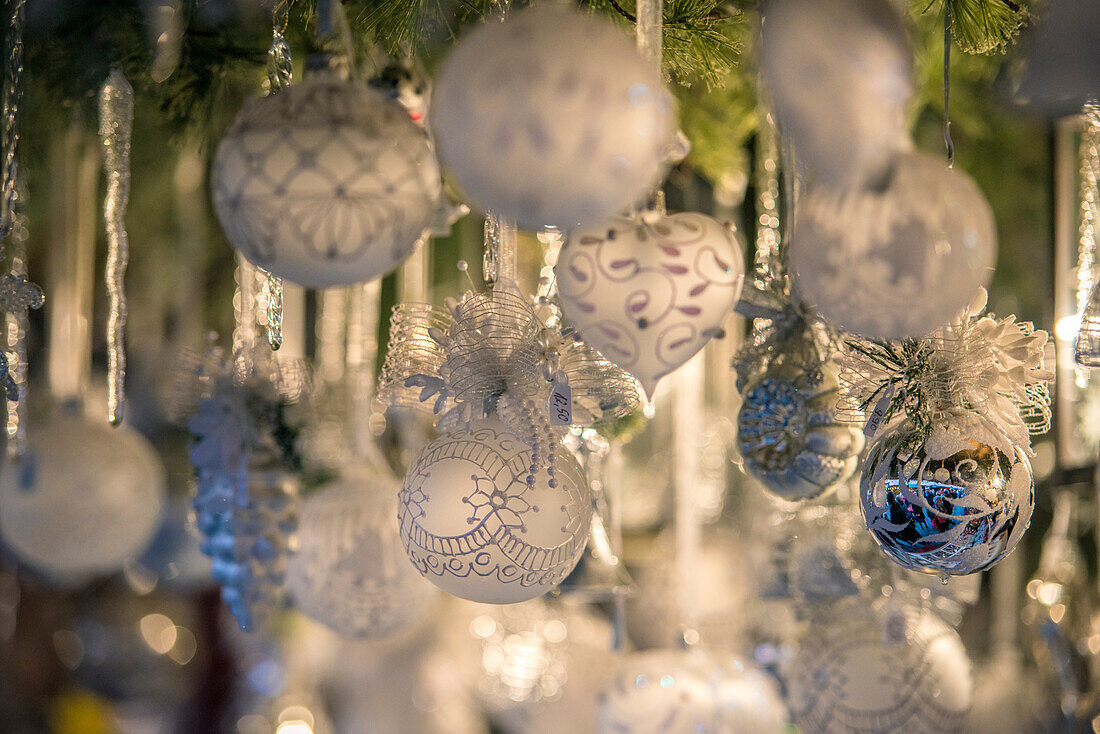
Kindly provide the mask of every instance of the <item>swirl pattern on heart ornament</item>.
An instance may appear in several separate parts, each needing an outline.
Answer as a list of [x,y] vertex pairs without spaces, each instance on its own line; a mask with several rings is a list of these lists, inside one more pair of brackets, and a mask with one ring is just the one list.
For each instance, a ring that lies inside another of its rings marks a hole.
[[738,235],[715,220],[695,212],[663,216],[650,213],[638,219],[618,217],[573,232],[555,268],[563,312],[589,345],[599,350],[604,357],[634,375],[651,397],[658,381],[694,356],[713,337],[722,334],[722,325],[738,299],[744,279],[743,251]]

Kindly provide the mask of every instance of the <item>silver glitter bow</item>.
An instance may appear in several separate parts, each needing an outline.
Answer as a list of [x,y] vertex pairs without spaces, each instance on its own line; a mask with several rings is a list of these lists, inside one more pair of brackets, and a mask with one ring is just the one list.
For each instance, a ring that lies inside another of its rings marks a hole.
[[543,398],[557,385],[567,385],[571,394],[571,425],[590,426],[627,415],[639,405],[636,381],[562,328],[555,305],[545,298],[536,306],[521,294],[513,282],[500,282],[491,291],[475,294],[469,291],[459,300],[447,299],[444,308],[422,303],[405,303],[395,307],[391,322],[390,340],[380,380],[379,398],[391,404],[418,405],[430,402],[434,413],[441,416],[441,426],[463,423],[494,411],[501,398],[513,401],[536,401]]
[[1054,375],[1044,364],[1048,334],[1010,316],[1002,319],[983,314],[988,296],[983,288],[973,302],[950,324],[924,338],[897,343],[848,338],[842,364],[841,414],[859,422],[870,412],[875,426],[884,427],[895,417],[906,416],[918,431],[926,433],[946,415],[963,412],[975,416],[998,440],[998,447],[1020,446],[1030,451],[1030,434],[1040,434],[1051,428],[1049,384]]

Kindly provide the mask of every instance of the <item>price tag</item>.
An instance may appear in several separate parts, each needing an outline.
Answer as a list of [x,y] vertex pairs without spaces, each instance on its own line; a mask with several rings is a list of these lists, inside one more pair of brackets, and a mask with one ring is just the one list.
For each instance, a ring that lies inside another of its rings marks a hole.
[[552,382],[548,403],[548,409],[551,426],[569,426],[573,423],[572,410],[571,389],[567,382],[563,382],[556,379]]
[[877,402],[875,407],[868,419],[863,432],[868,437],[873,437],[878,431],[896,392],[896,384],[891,384],[885,391]]

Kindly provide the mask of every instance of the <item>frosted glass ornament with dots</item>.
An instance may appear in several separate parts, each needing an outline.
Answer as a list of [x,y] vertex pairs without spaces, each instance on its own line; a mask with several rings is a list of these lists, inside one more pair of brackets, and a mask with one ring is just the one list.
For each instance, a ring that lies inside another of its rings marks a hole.
[[894,621],[873,610],[865,597],[851,601],[816,619],[805,632],[794,655],[781,669],[793,722],[804,731],[819,734],[850,734],[857,731],[869,734],[953,734],[961,731],[972,702],[971,664],[959,635],[932,614],[903,611]]
[[442,193],[439,169],[424,132],[416,126],[398,103],[363,84],[346,82],[323,71],[303,82],[251,101],[233,121],[218,147],[212,172],[213,197],[217,215],[230,244],[252,263],[290,281],[314,289],[367,281],[390,272],[411,253],[422,232],[433,222]]
[[991,279],[997,251],[996,230],[991,208],[974,182],[962,172],[948,167],[946,161],[918,151],[897,157],[881,190],[811,188],[799,201],[789,255],[794,288],[805,304],[838,328],[872,338],[896,340],[921,337],[950,322]]
[[551,225],[567,228],[605,218],[636,203],[661,181],[667,169],[666,152],[677,131],[675,104],[657,69],[639,54],[632,39],[605,20],[573,10],[563,3],[543,3],[534,9],[512,13],[502,22],[485,23],[460,39],[435,80],[429,118],[440,159],[472,203],[531,229]]
[[415,623],[429,610],[437,592],[406,559],[395,521],[398,481],[377,473],[348,468],[341,478],[308,496],[303,503],[300,514],[297,552],[289,558],[287,569],[287,588],[296,608],[345,637],[375,638],[389,635]]
[[534,476],[530,475],[531,441],[515,434],[495,415],[472,421],[470,426],[446,433],[427,445],[408,469],[399,496],[398,520],[405,549],[416,568],[433,583],[454,596],[485,603],[513,603],[534,598],[557,586],[577,564],[586,544],[593,510],[591,490],[577,461],[559,444],[551,475],[543,460]]
[[58,579],[78,581],[93,576],[120,571],[126,561],[140,555],[151,542],[159,526],[166,499],[166,475],[157,453],[145,438],[127,426],[113,428],[103,422],[72,415],[56,415],[39,425],[30,425],[28,452],[19,460],[5,460],[0,470],[0,536],[19,558],[37,570]]

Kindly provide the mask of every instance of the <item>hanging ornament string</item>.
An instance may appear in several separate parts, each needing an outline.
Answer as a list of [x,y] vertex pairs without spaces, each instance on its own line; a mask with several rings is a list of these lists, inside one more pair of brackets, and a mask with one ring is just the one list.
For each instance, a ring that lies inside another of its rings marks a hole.
[[3,154],[2,211],[0,211],[0,241],[5,240],[13,227],[15,201],[17,196],[18,174],[17,150],[19,139],[18,118],[22,92],[23,58],[23,35],[26,5],[25,0],[14,0],[10,5],[11,10],[6,39],[8,53],[5,59],[4,82],[2,102],[3,109],[2,136]]
[[108,394],[107,417],[111,425],[118,426],[123,422],[125,408],[124,385],[126,368],[125,333],[127,310],[124,281],[128,259],[128,240],[125,225],[125,218],[130,186],[130,151],[133,114],[133,89],[120,69],[113,69],[101,88],[99,103],[100,125],[99,130],[107,178],[107,191],[104,203],[104,214],[108,243],[105,277],[109,302],[107,329],[108,359]]
[[[268,53],[268,94],[274,94],[291,83],[293,70],[291,51],[283,35],[288,22],[288,0],[278,0],[273,9],[273,38]],[[276,351],[281,348],[283,342],[282,323],[283,299],[283,279],[262,269],[259,269],[265,280],[262,295],[266,311],[266,328],[268,340],[271,349]]]
[[952,39],[952,7],[950,2],[944,2],[944,50],[943,54],[944,100],[944,138],[947,151],[948,166],[953,168],[954,150],[954,144],[951,136],[949,112],[950,92],[950,66]]

